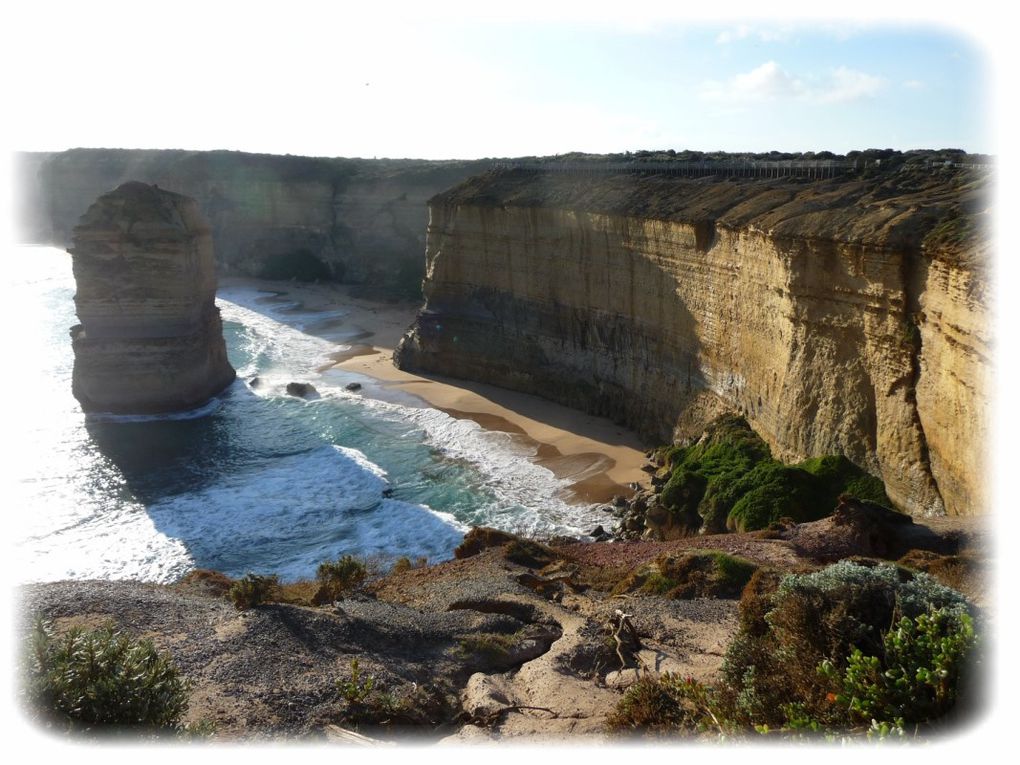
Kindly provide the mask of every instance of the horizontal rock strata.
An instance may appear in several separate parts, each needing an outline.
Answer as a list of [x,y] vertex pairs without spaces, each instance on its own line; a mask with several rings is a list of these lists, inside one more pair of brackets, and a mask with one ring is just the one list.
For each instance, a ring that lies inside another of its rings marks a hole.
[[193,200],[187,197],[133,181],[97,199],[74,230],[73,267],[77,290],[74,302],[81,324],[72,329],[74,354],[73,391],[85,411],[140,414],[182,411],[199,406],[232,382],[236,374],[227,359],[220,316],[215,304],[216,279],[210,230]]
[[98,195],[132,179],[177,191],[193,198],[210,224],[219,270],[224,274],[290,279],[293,275],[372,285],[390,293],[418,296],[422,275],[427,200],[438,192],[488,168],[491,163],[483,161],[380,160],[264,155],[225,151],[78,149],[51,154],[23,153],[16,156],[20,228],[25,241],[66,246],[78,219]]
[[922,171],[889,178],[816,181],[612,176],[594,179],[510,170],[475,179],[433,199],[427,237],[426,304],[394,357],[402,369],[437,372],[526,391],[629,424],[653,441],[694,439],[711,416],[725,409],[740,411],[785,462],[838,452],[884,480],[893,503],[914,514],[975,514],[987,506],[984,475],[989,392],[990,332],[982,239],[955,235],[981,223],[983,181]]

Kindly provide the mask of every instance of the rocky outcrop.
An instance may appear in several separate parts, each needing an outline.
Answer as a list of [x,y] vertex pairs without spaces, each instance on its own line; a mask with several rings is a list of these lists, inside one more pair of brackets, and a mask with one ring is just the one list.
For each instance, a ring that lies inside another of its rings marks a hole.
[[76,286],[75,305],[81,324],[72,329],[74,354],[73,391],[85,411],[136,414],[182,411],[197,407],[231,383],[236,375],[227,358],[220,317],[215,304],[216,281],[210,232],[193,199],[138,182],[129,182],[95,200],[74,231],[72,254]]
[[130,179],[176,190],[195,199],[210,224],[220,273],[274,278],[329,279],[375,286],[392,294],[419,296],[422,275],[427,198],[490,166],[486,161],[374,160],[263,155],[224,151],[173,151],[76,149],[55,154],[17,154],[19,217],[22,238],[28,242],[67,246],[75,223],[98,195]]
[[696,439],[710,418],[724,409],[741,412],[782,461],[839,453],[884,481],[893,503],[914,514],[977,514],[987,507],[984,471],[988,424],[990,324],[980,225],[985,182],[962,171],[942,173],[923,167],[894,173],[826,180],[683,178],[666,175],[608,174],[597,178],[509,169],[477,178],[432,199],[427,240],[425,306],[394,357],[402,369],[437,372],[530,392],[629,424],[653,441]]

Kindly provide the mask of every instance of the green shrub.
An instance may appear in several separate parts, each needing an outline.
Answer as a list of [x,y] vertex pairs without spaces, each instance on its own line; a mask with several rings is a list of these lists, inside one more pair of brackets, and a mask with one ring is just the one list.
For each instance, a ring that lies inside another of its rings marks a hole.
[[372,675],[362,678],[359,660],[355,658],[350,661],[350,676],[346,679],[337,679],[336,684],[337,692],[344,701],[352,705],[363,704],[369,697],[375,687],[375,679]]
[[746,725],[762,724],[772,728],[784,728],[790,724],[783,711],[784,704],[800,703],[820,725],[846,725],[846,711],[831,702],[842,690],[836,679],[844,673],[855,650],[866,656],[883,656],[885,631],[901,617],[915,618],[930,611],[944,609],[947,614],[966,615],[968,607],[963,596],[928,577],[889,564],[867,565],[844,561],[813,573],[785,576],[773,592],[759,580],[756,593],[745,592],[741,604],[741,627],[728,649],[722,670],[724,693],[729,700],[732,716]]
[[621,733],[649,733],[698,732],[718,725],[719,721],[713,711],[715,703],[711,689],[690,678],[685,679],[673,673],[666,673],[658,678],[644,676],[628,688],[607,720],[609,729]]
[[836,681],[840,688],[835,701],[844,707],[854,721],[867,725],[873,721],[891,731],[944,717],[956,707],[960,687],[968,678],[964,673],[970,668],[977,641],[972,620],[969,615],[951,607],[942,607],[914,617],[903,616],[897,625],[885,634],[880,655],[866,655],[856,647],[852,649],[841,678],[832,662],[826,661],[819,667],[822,675]]
[[719,533],[726,530],[749,531],[762,529],[786,516],[801,523],[830,515],[844,493],[886,505],[890,504],[881,481],[863,471],[843,456],[833,455],[806,460],[798,465],[787,465],[772,458],[769,448],[741,416],[724,415],[711,422],[697,443],[688,447],[671,447],[660,451],[659,455],[669,475],[660,495],[661,504],[672,512],[682,516],[686,524],[705,533]]
[[614,594],[638,591],[645,594],[666,596],[671,599],[684,599],[705,597],[726,598],[737,598],[757,568],[756,564],[738,556],[733,556],[719,550],[696,550],[685,553],[670,553],[662,555],[652,563],[641,566],[619,582],[613,590]]
[[188,707],[189,683],[181,677],[169,656],[158,652],[150,640],[136,640],[110,627],[88,630],[76,628],[58,636],[44,622],[38,622],[32,637],[28,669],[27,690],[31,704],[38,712],[70,730],[127,729],[156,731],[181,728],[181,720]]
[[732,505],[726,524],[728,529],[740,532],[763,529],[785,517],[801,522],[815,520],[831,513],[836,505],[835,496],[830,503],[816,478],[807,471],[772,461],[760,463],[752,470],[736,482],[733,491],[741,497]]
[[681,466],[676,469],[664,486],[659,499],[665,507],[674,513],[696,513],[706,489],[707,479],[700,474],[686,469]]
[[320,590],[315,597],[316,602],[331,602],[342,598],[354,591],[367,579],[368,572],[365,563],[350,555],[345,555],[334,561],[321,563],[318,567],[316,576],[320,586]]
[[831,455],[822,457],[807,459],[796,466],[816,476],[822,483],[821,489],[825,494],[823,502],[835,507],[841,494],[847,494],[857,499],[870,501],[888,507],[893,507],[881,480],[865,472],[845,457],[841,455]]
[[238,610],[247,610],[271,601],[279,589],[279,580],[277,575],[261,575],[249,573],[229,587],[228,597]]
[[900,735],[939,723],[965,703],[976,663],[978,640],[967,602],[960,594],[927,578],[888,564],[864,565],[845,561],[815,572],[779,577],[776,572],[761,568],[749,581],[741,600],[740,629],[728,648],[719,684],[712,688],[666,675],[658,680],[644,678],[629,689],[608,722],[615,731],[643,729],[658,732],[686,732],[715,728],[724,733],[771,733],[786,736],[856,732],[874,736]]

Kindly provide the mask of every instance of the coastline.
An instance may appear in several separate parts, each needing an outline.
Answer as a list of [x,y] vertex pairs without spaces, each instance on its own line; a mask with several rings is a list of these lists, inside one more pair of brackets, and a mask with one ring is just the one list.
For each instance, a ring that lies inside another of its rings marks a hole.
[[372,377],[382,388],[400,391],[454,417],[471,420],[487,430],[505,432],[536,450],[532,461],[571,483],[566,500],[587,503],[605,503],[617,495],[630,496],[634,491],[628,484],[648,479],[641,467],[646,463],[645,446],[635,433],[606,419],[589,415],[537,397],[478,383],[439,376],[410,374],[394,367],[391,354],[419,308],[418,303],[402,302],[388,303],[352,295],[353,286],[337,284],[305,284],[240,277],[220,277],[219,287],[247,287],[275,293],[280,302],[300,302],[306,311],[344,310],[342,335],[347,338],[332,357],[335,363],[320,367],[319,372],[337,369]]

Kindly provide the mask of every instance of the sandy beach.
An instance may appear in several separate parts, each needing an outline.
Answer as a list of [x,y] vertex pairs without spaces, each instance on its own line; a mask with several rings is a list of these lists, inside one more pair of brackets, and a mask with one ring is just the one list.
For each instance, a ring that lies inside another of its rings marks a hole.
[[306,310],[344,310],[341,322],[344,339],[333,358],[335,363],[319,371],[335,368],[365,375],[377,380],[382,391],[399,390],[455,417],[471,419],[486,429],[504,432],[534,448],[534,461],[571,482],[568,498],[583,502],[607,502],[616,494],[628,496],[634,492],[627,484],[648,480],[642,468],[646,446],[635,433],[606,419],[594,417],[537,397],[473,382],[439,376],[410,374],[394,367],[391,354],[420,306],[416,303],[387,303],[356,296],[349,285],[276,282],[232,277],[220,279],[221,286],[245,286],[278,293],[280,302],[299,301]]

